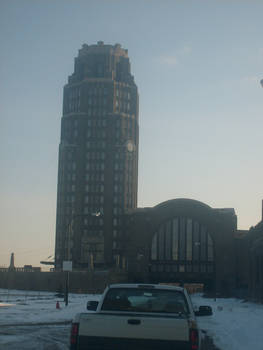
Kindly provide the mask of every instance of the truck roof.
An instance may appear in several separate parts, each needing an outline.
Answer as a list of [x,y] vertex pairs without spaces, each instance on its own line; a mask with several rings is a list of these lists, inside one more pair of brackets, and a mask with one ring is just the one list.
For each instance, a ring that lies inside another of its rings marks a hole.
[[111,284],[107,287],[112,288],[145,288],[154,289],[152,288],[160,289],[173,290],[180,291],[184,291],[184,288],[182,287],[170,285],[160,284],[147,284],[143,283],[129,284],[125,284],[121,283],[123,284]]

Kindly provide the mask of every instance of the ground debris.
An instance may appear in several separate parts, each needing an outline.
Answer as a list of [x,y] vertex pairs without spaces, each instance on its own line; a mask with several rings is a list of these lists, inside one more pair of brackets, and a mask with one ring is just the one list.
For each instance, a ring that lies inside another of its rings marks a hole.
[[202,350],[223,350],[221,349],[220,349],[214,345],[213,340],[212,338],[207,335],[206,334],[202,342]]

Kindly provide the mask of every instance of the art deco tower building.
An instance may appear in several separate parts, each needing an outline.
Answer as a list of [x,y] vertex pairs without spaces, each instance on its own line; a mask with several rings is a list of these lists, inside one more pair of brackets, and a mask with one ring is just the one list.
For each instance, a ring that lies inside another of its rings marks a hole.
[[138,147],[139,128],[138,123],[138,98],[137,87],[131,74],[128,52],[119,45],[106,45],[101,41],[95,45],[83,45],[75,61],[74,72],[69,78],[64,88],[63,107],[63,114],[61,122],[61,137],[59,150],[56,238],[55,259],[55,269],[60,269],[64,260],[72,260],[74,269],[83,269],[95,266],[110,266],[120,256],[123,231],[122,226],[122,217],[126,209],[137,208]]

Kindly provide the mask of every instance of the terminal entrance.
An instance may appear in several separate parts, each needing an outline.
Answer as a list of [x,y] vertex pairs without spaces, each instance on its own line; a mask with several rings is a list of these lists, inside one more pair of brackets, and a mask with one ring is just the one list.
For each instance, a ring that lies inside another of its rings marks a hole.
[[200,283],[209,289],[213,288],[215,275],[214,248],[213,239],[205,226],[196,220],[188,217],[175,217],[161,224],[152,239],[151,250],[151,257],[149,267],[149,275],[151,282],[188,283]]

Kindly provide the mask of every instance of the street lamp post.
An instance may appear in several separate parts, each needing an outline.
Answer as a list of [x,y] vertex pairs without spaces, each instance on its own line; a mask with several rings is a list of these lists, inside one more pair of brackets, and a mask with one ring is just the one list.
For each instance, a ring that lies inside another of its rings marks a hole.
[[[72,271],[72,264],[70,250],[70,240],[72,232],[73,218],[72,218],[67,228],[67,230],[65,240],[67,244],[66,248],[64,245],[64,251],[63,255],[65,260],[62,261],[62,271],[65,272],[66,276],[65,281],[65,295],[64,299],[66,306],[68,305],[68,301],[69,281],[69,272]],[[71,150],[75,152],[78,148],[78,144],[71,144],[66,142],[62,140],[60,144],[59,151],[59,162],[61,165],[61,181],[60,186],[65,186],[65,173],[66,159],[67,153],[70,149]]]
[[66,274],[65,283],[65,293],[64,298],[65,304],[67,307],[68,303],[68,299],[69,285],[69,272],[73,271],[72,270],[72,261],[63,261],[63,272],[67,273]]
[[68,227],[66,236],[67,248],[66,260],[63,261],[63,272],[67,273],[66,274],[65,279],[65,291],[64,298],[65,304],[67,307],[68,303],[69,283],[69,272],[73,271],[72,270],[71,250],[71,240],[73,229],[73,224],[74,220],[73,213],[69,224]]

